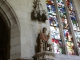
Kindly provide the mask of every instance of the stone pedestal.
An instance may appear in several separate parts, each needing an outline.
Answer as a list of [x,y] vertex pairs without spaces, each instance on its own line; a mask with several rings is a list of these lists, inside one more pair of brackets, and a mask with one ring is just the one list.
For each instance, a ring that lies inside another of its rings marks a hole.
[[43,51],[45,52],[40,52],[35,55],[35,60],[54,60],[55,55],[53,55],[55,54],[49,51]]

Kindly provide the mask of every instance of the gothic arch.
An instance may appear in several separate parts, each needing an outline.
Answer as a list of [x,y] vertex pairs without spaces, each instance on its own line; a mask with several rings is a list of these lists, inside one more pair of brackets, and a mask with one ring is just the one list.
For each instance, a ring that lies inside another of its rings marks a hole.
[[[13,59],[15,57],[16,58],[20,57],[20,52],[17,52],[17,50],[19,47],[20,49],[20,25],[17,17],[14,11],[10,5],[6,0],[0,0],[0,16],[3,20],[6,25],[7,29],[10,30],[10,59]],[[14,50],[14,51],[13,52],[13,50]],[[17,47],[18,47],[18,48],[17,48]]]

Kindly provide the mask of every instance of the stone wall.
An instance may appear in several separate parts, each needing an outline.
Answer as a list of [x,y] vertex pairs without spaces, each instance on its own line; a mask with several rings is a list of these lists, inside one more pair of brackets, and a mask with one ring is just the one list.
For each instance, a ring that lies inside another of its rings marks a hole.
[[[7,26],[7,29],[10,32],[10,36],[9,36],[9,42],[8,42],[8,45],[10,43],[10,46],[8,46],[8,48],[10,47],[10,50],[8,52],[9,52],[7,55],[10,55],[11,60],[13,58],[21,57],[21,54],[20,53],[21,53],[21,46],[20,46],[20,31],[19,31],[19,25],[17,24],[18,21],[14,11],[7,1],[4,0],[0,0],[0,16],[3,20],[6,26]],[[10,54],[9,54],[10,53]]]
[[[20,47],[21,51],[21,55],[20,58],[30,58],[34,56],[35,54],[35,48],[37,45],[36,41],[38,34],[42,28],[42,27],[47,26],[49,32],[49,23],[47,19],[46,23],[41,23],[37,21],[31,21],[30,15],[32,10],[33,2],[33,0],[6,0],[11,6],[15,12],[18,18],[20,25],[20,29],[19,27],[20,31],[20,40],[21,46],[20,44],[21,48]],[[76,9],[78,12],[78,17],[80,15],[80,11],[78,10],[80,10],[79,5],[79,0],[74,0],[76,8]],[[46,11],[47,11],[46,6],[46,2],[45,4],[46,0],[41,0],[43,6]],[[15,40],[15,38],[11,40],[14,42]],[[16,43],[11,44],[13,45]],[[80,20],[80,17],[79,18]]]
[[[7,1],[11,6],[14,10],[18,18],[20,25],[20,35],[21,37],[20,38],[21,42],[20,40],[21,44],[21,57],[19,58],[30,58],[34,56],[36,51],[35,50],[37,45],[36,41],[38,34],[40,31],[40,29],[41,31],[44,26],[48,26],[47,28],[49,28],[49,23],[48,20],[44,23],[41,23],[37,21],[32,21],[31,19],[31,15],[30,15],[33,8],[32,9],[33,4],[33,0],[28,0],[30,1],[26,0],[7,0]],[[45,2],[47,2],[45,0],[41,0],[43,6],[46,11],[47,11]],[[49,29],[48,30],[49,32]]]

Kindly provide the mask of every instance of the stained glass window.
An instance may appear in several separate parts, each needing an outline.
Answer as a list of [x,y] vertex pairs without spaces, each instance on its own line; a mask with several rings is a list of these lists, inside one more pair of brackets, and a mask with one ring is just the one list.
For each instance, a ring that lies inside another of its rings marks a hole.
[[67,7],[70,15],[70,17],[72,24],[75,35],[77,42],[78,47],[80,48],[80,31],[77,18],[75,12],[74,6],[73,5],[72,0],[66,0]]
[[57,2],[58,9],[61,20],[63,27],[64,38],[66,43],[68,54],[72,54],[70,55],[74,54],[74,47],[73,49],[74,45],[73,42],[72,35],[69,23],[68,22],[68,18],[67,17],[65,8],[64,3],[62,0],[56,0]]
[[[64,43],[65,44],[65,48],[67,52],[67,54],[72,55],[76,54],[75,53],[75,51],[74,46],[75,48],[74,39],[73,38],[75,36],[77,43],[77,45],[80,49],[80,31],[77,18],[75,12],[74,6],[72,0],[46,0],[46,4],[48,12],[48,19],[50,23],[51,37],[52,37],[53,47],[54,53],[60,54],[63,53],[64,49],[63,51],[63,43]],[[72,30],[73,29],[75,34],[74,35],[74,36],[71,34],[73,33]],[[64,38],[63,40],[63,38],[61,37],[63,34]],[[59,32],[63,31],[63,33],[61,33]],[[70,15],[68,16],[68,13]],[[60,28],[62,27],[62,30]],[[65,41],[64,42],[62,41],[64,40]],[[65,9],[68,8],[67,10]],[[69,17],[70,17],[71,18],[67,18]],[[70,23],[71,21],[71,25]],[[60,24],[61,26],[59,26]]]
[[47,8],[48,12],[48,16],[50,24],[51,36],[52,36],[53,48],[54,46],[53,50],[54,48],[54,53],[61,54],[62,52],[62,41],[60,35],[59,27],[58,20],[56,14],[56,10],[54,2],[54,0],[47,0],[46,3]]

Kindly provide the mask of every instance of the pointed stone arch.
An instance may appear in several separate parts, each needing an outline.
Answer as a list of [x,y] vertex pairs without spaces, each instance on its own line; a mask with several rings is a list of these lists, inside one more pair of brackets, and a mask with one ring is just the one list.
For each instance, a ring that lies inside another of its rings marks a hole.
[[21,45],[20,40],[20,25],[17,17],[14,11],[10,5],[6,0],[0,0],[0,16],[3,20],[6,25],[8,31],[9,29],[10,33],[10,59],[14,59],[12,58],[16,59],[14,58],[20,58],[21,54],[21,47],[20,43]]

